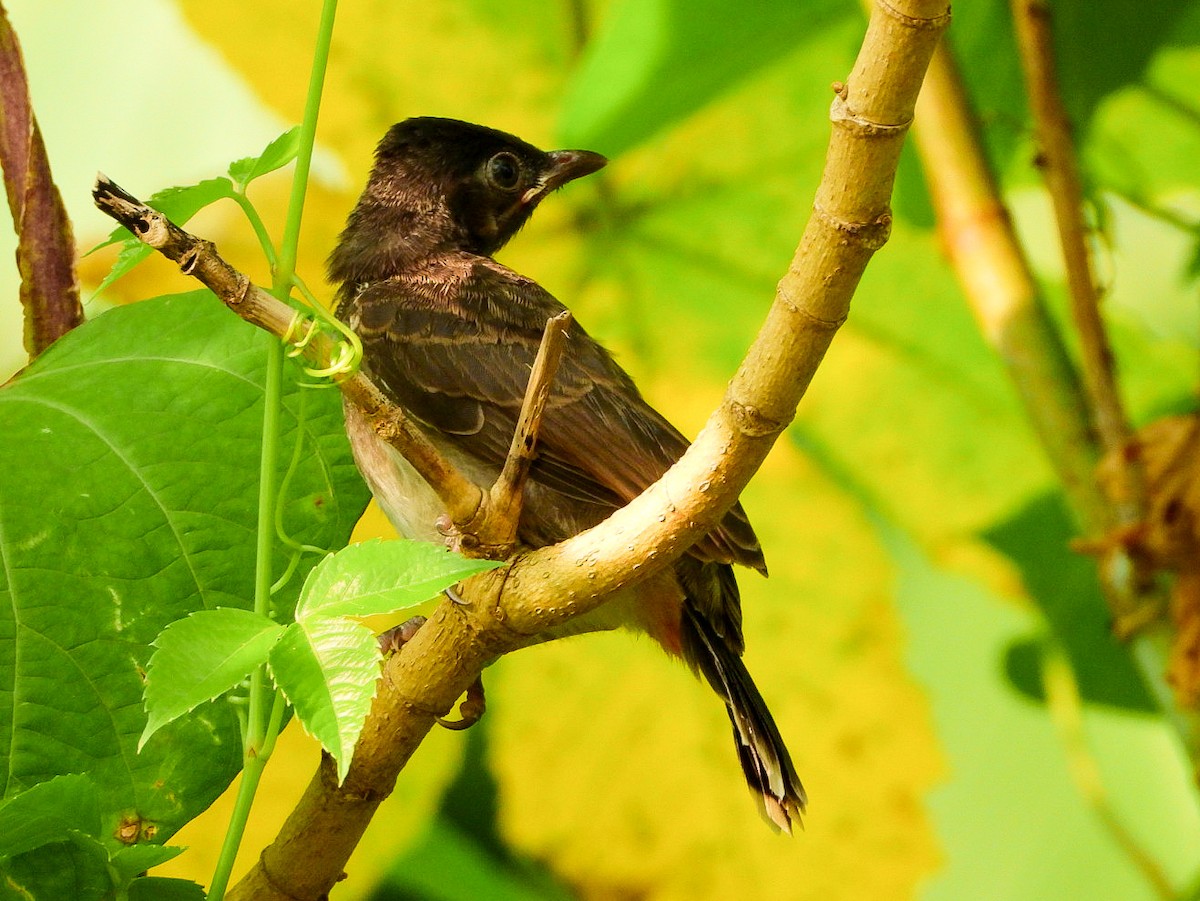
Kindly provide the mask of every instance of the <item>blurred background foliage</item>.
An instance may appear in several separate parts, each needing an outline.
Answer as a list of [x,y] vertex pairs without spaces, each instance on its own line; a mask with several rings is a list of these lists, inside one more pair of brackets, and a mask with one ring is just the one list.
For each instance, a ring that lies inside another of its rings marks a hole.
[[[981,338],[942,254],[916,156],[906,151],[898,184],[894,236],[870,266],[851,312],[788,433],[744,496],[771,563],[771,580],[743,577],[749,664],[774,711],[812,798],[806,832],[789,841],[770,834],[745,795],[720,706],[686,671],[627,635],[592,636],[519,653],[488,671],[489,716],[466,736],[435,730],[412,761],[351,864],[336,897],[388,899],[730,898],[1133,899],[1161,897],[1104,820],[1111,815],[1180,893],[1200,872],[1200,815],[1189,767],[1109,632],[1090,565],[1065,547],[1072,533],[1050,473],[999,364]],[[611,155],[610,167],[549,202],[502,259],[547,286],[617,353],[654,403],[689,434],[703,422],[752,337],[798,240],[822,166],[831,82],[848,74],[865,22],[851,1],[733,3],[722,0],[463,0],[457,3],[341,0],[298,271],[314,286],[387,126],[410,115],[452,115],[514,132],[541,146],[580,146]],[[97,167],[140,195],[215,174],[299,119],[319,4],[225,0],[8,0],[56,176],[85,248],[109,229],[87,194]],[[1094,198],[1103,212],[1107,309],[1127,398],[1137,422],[1194,405],[1199,334],[1195,279],[1200,213],[1200,3],[1054,2],[1064,81]],[[950,34],[1030,257],[1058,309],[1063,278],[1047,202],[1039,186],[1006,2],[987,0],[960,7]],[[270,767],[241,867],[267,842],[316,766],[316,746],[292,727]],[[1073,711],[1043,702],[1045,648],[1065,648],[1083,692],[1086,749],[1062,736]],[[192,221],[236,266],[269,283],[254,237],[230,207]],[[192,850],[160,870],[206,880],[230,805],[225,798],[174,840]],[[192,286],[156,259],[91,303],[93,309]],[[278,176],[255,189],[260,210],[281,222],[288,181]],[[1086,753],[1098,764],[1105,795],[1082,791],[1072,776]],[[18,309],[0,312],[10,369],[20,364]],[[98,284],[109,258],[83,260],[84,286]],[[359,535],[387,533],[373,511]]]

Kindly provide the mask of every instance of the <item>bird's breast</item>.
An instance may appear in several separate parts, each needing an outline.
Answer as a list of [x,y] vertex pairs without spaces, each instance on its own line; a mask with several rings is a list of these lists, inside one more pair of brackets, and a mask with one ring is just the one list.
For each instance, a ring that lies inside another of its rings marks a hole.
[[[399,453],[379,437],[368,420],[347,400],[344,405],[347,432],[356,463],[383,512],[402,537],[419,540],[437,542],[444,539],[437,529],[437,520],[446,508],[431,487]],[[431,437],[441,453],[461,472],[478,485],[491,485],[498,473]]]

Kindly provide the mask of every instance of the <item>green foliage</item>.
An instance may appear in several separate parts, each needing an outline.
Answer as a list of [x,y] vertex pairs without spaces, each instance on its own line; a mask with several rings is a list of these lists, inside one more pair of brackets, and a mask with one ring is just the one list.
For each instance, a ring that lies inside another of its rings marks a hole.
[[146,679],[145,704],[149,718],[139,743],[139,750],[154,733],[200,705],[224,695],[269,661],[273,681],[294,707],[303,725],[337,761],[341,779],[348,769],[354,746],[374,695],[381,657],[373,632],[342,617],[389,614],[422,603],[465,577],[497,567],[497,562],[465,559],[437,545],[405,541],[373,541],[347,547],[326,557],[309,572],[296,607],[296,621],[286,626],[251,611],[231,607],[199,611],[171,624],[155,639]]
[[[151,844],[120,845],[101,839],[102,814],[95,786],[86,775],[65,775],[52,778],[0,803],[0,871],[7,877],[0,887],[0,898],[113,898],[138,886],[138,892],[147,891],[149,882],[157,888],[160,880],[139,881],[138,874],[172,859],[184,849]],[[201,887],[181,880],[171,880],[178,895],[145,894],[140,897],[196,898]]]
[[281,168],[296,159],[300,148],[301,130],[298,126],[290,129],[271,142],[259,156],[244,158],[231,163],[228,170],[229,177],[233,180],[235,190],[240,193],[244,193],[252,181]]
[[700,108],[763,67],[796,50],[798,35],[813,37],[854,9],[836,0],[802,3],[762,3],[733,5],[723,0],[626,0],[608,12],[602,31],[590,42],[565,97],[558,135],[565,145],[595,148],[614,156],[627,151]]
[[370,707],[379,674],[380,656],[375,634],[360,624],[341,618],[314,617],[291,624],[270,654],[270,672],[276,684],[293,707],[306,729],[335,758],[339,781],[344,780],[349,767],[355,744]]
[[100,815],[98,799],[94,786],[87,777],[78,775],[63,775],[38,784],[0,806],[0,859],[15,857],[46,844],[68,840],[72,833],[96,836],[100,829]]
[[[1078,789],[1043,690],[1043,647],[1065,650],[1086,703],[1085,721],[1113,807],[1178,886],[1191,881],[1198,824],[1190,782],[1122,647],[1112,640],[1088,561],[1070,555],[1061,503],[1000,367],[979,334],[939,253],[920,167],[907,150],[898,179],[894,238],[874,262],[789,437],[745,499],[772,561],[770,583],[744,582],[750,661],[814,790],[813,818],[799,848],[759,837],[729,763],[720,710],[651,650],[611,637],[538,648],[490,670],[491,744],[462,774],[488,770],[500,785],[501,811],[466,805],[494,828],[483,837],[445,808],[397,868],[402,893],[555,897],[513,873],[512,859],[531,854],[585,892],[662,897],[843,897],[1150,898],[1151,892]],[[616,2],[604,10],[573,74],[564,72],[568,41],[546,4],[476,1],[452,19],[418,5],[341,11],[361,47],[327,112],[347,163],[366,163],[377,129],[407,114],[444,113],[493,123],[539,141],[555,114],[563,143],[624,155],[593,197],[583,185],[548,204],[510,251],[514,266],[556,289],[593,332],[616,344],[648,393],[670,418],[698,423],[743,353],[807,216],[828,130],[829,82],[844,77],[863,22],[855,4]],[[157,731],[145,749],[188,748],[152,766],[188,798],[214,755],[236,768],[233,739],[213,751],[208,735],[236,733],[227,705],[205,701],[241,683],[249,659],[274,658],[281,627],[234,607],[249,606],[247,528],[193,548],[184,538],[253,500],[201,457],[230,420],[238,471],[253,473],[254,410],[230,411],[230,391],[214,365],[209,384],[180,381],[168,362],[133,359],[139,391],[216,410],[171,441],[184,460],[154,454],[177,420],[135,418],[119,447],[158,495],[197,494],[182,514],[154,519],[133,502],[99,509],[59,486],[80,482],[73,468],[109,454],[103,440],[69,442],[63,464],[53,450],[66,425],[47,407],[48,436],[19,427],[5,445],[15,484],[0,483],[1,552],[12,555],[22,585],[44,579],[62,620],[40,641],[48,613],[16,592],[20,623],[0,621],[20,647],[22,699],[51,684],[62,707],[0,728],[0,746],[24,762],[52,724],[71,717],[84,735],[104,736],[106,721],[87,702],[68,708],[71,673],[112,644],[145,667],[149,641],[174,618],[159,642],[204,650],[198,691],[167,692],[166,713],[194,710]],[[1112,206],[1100,259],[1113,281],[1108,307],[1126,395],[1139,422],[1193,397],[1195,298],[1183,279],[1198,236],[1186,199],[1196,191],[1197,3],[1082,3],[1054,2],[1064,84],[1096,201]],[[960,4],[950,36],[1034,264],[1061,314],[1061,272],[1034,171],[1028,117],[1006,2]],[[343,675],[376,671],[361,627],[318,617],[364,613],[390,571],[360,547],[310,573],[299,609],[319,618],[288,633],[304,712],[330,749],[344,749],[363,696],[341,691]],[[190,0],[196,27],[247,68],[270,38],[280,58],[299,58],[311,44],[311,27],[273,5]],[[89,815],[47,795],[27,800],[43,857],[14,857],[78,876],[70,891],[95,896],[113,883],[89,876],[115,852],[63,839],[64,830],[109,837],[115,824],[70,826]],[[175,200],[181,208],[231,196],[286,154],[280,147]],[[126,761],[144,724],[132,689],[111,706]],[[245,72],[261,96],[289,116],[293,99],[276,66]],[[130,611],[131,586],[147,586],[163,616],[141,613],[116,635],[95,628]],[[573,208],[589,254],[569,272],[572,247],[556,211]],[[297,531],[315,490],[302,479],[285,500],[289,531]],[[122,795],[94,775],[98,811],[114,810],[105,797],[153,797],[150,775]],[[159,339],[187,323],[189,312],[126,343],[172,356]],[[194,566],[209,586],[181,604],[178,584],[156,581]],[[316,260],[352,198],[344,194],[322,211]],[[230,613],[227,637],[189,636],[190,621]],[[44,758],[20,771],[17,790],[59,771]],[[11,511],[27,507],[56,514],[11,531]],[[176,526],[178,548],[142,561],[141,544],[169,543]],[[121,603],[89,585],[118,572]],[[150,663],[148,697],[175,680]],[[405,28],[406,53],[371,37]],[[262,13],[273,27],[228,28],[228,22]],[[295,599],[295,581],[278,599],[282,624]],[[134,880],[129,894],[159,897],[149,880]],[[98,561],[79,554],[86,543],[111,551]],[[18,666],[0,653],[4,689]],[[68,744],[63,766],[89,763]],[[128,473],[111,472],[99,483],[119,487]],[[120,513],[147,530],[120,532]],[[450,33],[459,51],[437,63]],[[516,16],[537,34],[514,34]],[[304,430],[326,415],[309,409]]]
[[[150,643],[166,625],[195,611],[250,605],[266,336],[238,320],[206,292],[192,292],[111,311],[60,340],[0,394],[0,427],[5,435],[5,470],[23,475],[0,482],[0,508],[3,512],[3,632],[10,637],[1,660],[0,766],[11,796],[59,774],[87,774],[96,796],[101,826],[88,834],[114,835],[121,820],[136,817],[142,833],[160,843],[212,802],[239,768],[237,717],[228,705],[210,705],[162,729],[137,753],[145,723],[141,699]],[[284,442],[303,442],[305,450],[292,476],[283,521],[292,538],[321,548],[344,544],[367,499],[344,437],[337,394],[300,389],[294,375],[282,405]],[[55,852],[80,867],[95,857],[74,843]],[[300,587],[294,581],[276,596],[281,612],[292,608]]]
[[146,677],[145,704],[148,720],[139,742],[139,751],[156,731],[202,704],[220,697],[249,677],[252,671],[263,664],[286,627],[252,611],[235,608],[218,608],[196,612],[167,626],[153,642],[156,650],[150,659]]
[[494,561],[464,558],[434,544],[410,541],[386,542],[374,540],[350,546],[326,558],[313,568],[305,582],[297,609],[297,620],[339,616],[367,616],[392,613],[413,607],[459,581],[502,565]]
[[[1084,700],[1143,713],[1153,713],[1156,709],[1129,657],[1128,649],[1112,634],[1109,615],[1103,603],[1093,560],[1071,552],[1069,546],[1072,533],[1069,518],[1057,495],[1036,499],[1006,522],[996,523],[985,537],[1019,566],[1026,586],[1057,641],[1069,657]],[[1017,688],[1030,697],[1044,702],[1042,636],[1015,641],[1005,654],[1006,672]]]

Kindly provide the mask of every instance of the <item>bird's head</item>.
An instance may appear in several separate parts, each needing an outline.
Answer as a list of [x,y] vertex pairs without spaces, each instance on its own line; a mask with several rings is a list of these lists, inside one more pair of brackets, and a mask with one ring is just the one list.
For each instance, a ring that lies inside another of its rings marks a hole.
[[[377,146],[375,163],[366,188],[330,264],[333,276],[342,280],[375,276],[356,273],[354,263],[382,256],[403,264],[404,259],[451,248],[491,256],[518,231],[544,197],[568,182],[601,169],[607,161],[600,154],[578,150],[542,151],[510,134],[459,120],[424,117],[408,119],[392,127]],[[346,259],[346,244],[353,253]]]

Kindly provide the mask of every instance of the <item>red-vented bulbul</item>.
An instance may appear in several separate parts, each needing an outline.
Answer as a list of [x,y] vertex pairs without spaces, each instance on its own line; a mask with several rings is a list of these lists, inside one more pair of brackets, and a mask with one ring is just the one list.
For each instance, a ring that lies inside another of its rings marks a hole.
[[[605,165],[604,157],[584,150],[544,152],[507,133],[450,119],[413,118],[392,127],[378,146],[370,178],[329,261],[330,278],[339,284],[338,313],[363,339],[365,370],[387,394],[423,425],[432,441],[478,485],[491,485],[504,463],[546,320],[565,309],[548,291],[492,259],[548,193]],[[739,592],[731,564],[742,564],[766,575],[764,554],[740,504],[670,568],[620,594],[566,629],[575,632],[624,626],[648,632],[666,651],[687,661],[725,700],[745,776],[768,820],[787,832],[805,809],[806,795],[772,717],[742,661],[743,641]],[[518,539],[533,548],[557,543],[595,525],[643,491],[684,453],[688,440],[643,399],[630,377],[582,327],[573,323],[542,422],[519,525]],[[358,465],[388,517],[403,536],[436,540],[440,505],[431,488],[347,405],[347,423]]]

